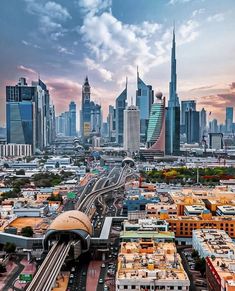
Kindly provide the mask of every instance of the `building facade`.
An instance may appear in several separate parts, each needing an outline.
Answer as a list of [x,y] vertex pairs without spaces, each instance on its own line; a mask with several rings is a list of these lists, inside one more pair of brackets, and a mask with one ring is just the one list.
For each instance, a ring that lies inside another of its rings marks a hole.
[[172,52],[171,59],[171,80],[169,86],[169,96],[167,112],[166,117],[166,147],[165,152],[170,155],[174,154],[178,154],[180,150],[180,108],[179,99],[177,93],[177,85],[176,62],[176,50],[175,35],[175,31],[173,30]]
[[232,132],[233,122],[233,107],[226,107],[226,118],[225,122],[226,130],[227,133],[231,133]]
[[75,137],[77,135],[76,130],[76,106],[75,102],[71,101],[69,105],[69,109],[70,121],[70,134],[68,135],[73,136]]
[[186,131],[187,143],[191,144],[192,143],[199,143],[200,135],[199,116],[199,112],[191,109],[189,109],[189,110],[185,112],[185,127]]
[[139,108],[140,112],[140,139],[141,143],[145,143],[147,139],[147,134],[148,124],[151,108],[151,106],[154,100],[154,92],[151,85],[146,85],[143,81],[139,76],[139,72],[137,70],[137,81],[136,102],[136,106]]
[[31,86],[28,86],[25,78],[20,78],[18,84],[14,86],[6,86],[6,114],[7,136],[7,143],[24,144],[28,144],[32,145],[32,151],[36,152],[37,150],[41,151],[50,144],[51,134],[51,125],[50,104],[50,97],[49,92],[45,84],[40,79],[34,83],[33,81]]
[[32,154],[32,145],[30,144],[0,144],[0,157],[24,157],[31,156]]
[[116,143],[119,145],[123,145],[124,124],[124,111],[127,105],[127,83],[126,86],[124,90],[122,92],[116,99],[115,105],[116,109]]
[[91,112],[90,103],[91,89],[89,84],[88,77],[87,78],[86,76],[85,81],[82,87],[82,102],[80,114],[80,132],[81,136],[83,139],[87,139],[89,137],[91,129],[91,123],[90,125],[91,119]]
[[154,150],[158,151],[165,152],[165,96],[162,100],[162,94],[161,94],[157,96],[155,103],[152,104],[151,109],[150,117],[148,125],[147,138],[147,146],[150,150]]
[[137,106],[131,105],[124,110],[124,150],[125,150],[131,155],[134,153],[139,151],[140,145],[140,112]]

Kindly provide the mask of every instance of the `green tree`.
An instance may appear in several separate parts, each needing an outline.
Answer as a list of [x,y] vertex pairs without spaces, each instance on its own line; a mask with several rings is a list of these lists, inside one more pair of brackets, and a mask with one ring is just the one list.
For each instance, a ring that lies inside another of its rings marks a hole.
[[6,242],[6,243],[3,248],[6,253],[11,254],[9,253],[14,253],[16,249],[16,245],[14,243]]
[[27,226],[23,228],[22,227],[21,234],[23,236],[28,237],[32,237],[34,233],[32,227],[31,226]]
[[197,258],[195,264],[195,270],[200,272],[203,277],[206,271],[206,262],[204,258]]
[[195,258],[199,257],[198,251],[197,250],[193,250],[191,256],[193,257],[191,258]]

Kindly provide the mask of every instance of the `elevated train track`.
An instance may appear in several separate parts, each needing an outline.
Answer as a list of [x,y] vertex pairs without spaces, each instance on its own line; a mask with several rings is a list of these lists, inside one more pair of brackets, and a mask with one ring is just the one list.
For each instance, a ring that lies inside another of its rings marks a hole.
[[[42,264],[36,273],[32,281],[27,288],[26,291],[50,291],[52,288],[71,247],[75,242],[71,239],[72,240],[63,241],[61,240],[55,241],[47,255]],[[133,171],[129,167],[125,166],[121,170],[121,172],[118,179],[114,173],[118,169],[113,170],[109,173],[108,177],[99,179],[100,180],[100,186],[105,188],[103,188],[91,191],[90,193],[85,195],[88,189],[86,186],[83,192],[83,198],[76,209],[86,214],[88,214],[90,210],[96,199],[100,196],[122,187],[125,185],[125,179],[133,175]],[[112,185],[104,187],[107,182],[114,180]]]

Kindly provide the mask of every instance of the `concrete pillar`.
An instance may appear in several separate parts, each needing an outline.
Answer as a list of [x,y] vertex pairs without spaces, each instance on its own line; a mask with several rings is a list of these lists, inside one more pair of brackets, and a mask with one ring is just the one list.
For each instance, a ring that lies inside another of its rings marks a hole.
[[102,255],[102,261],[105,261],[106,257],[105,256],[105,252],[103,252]]

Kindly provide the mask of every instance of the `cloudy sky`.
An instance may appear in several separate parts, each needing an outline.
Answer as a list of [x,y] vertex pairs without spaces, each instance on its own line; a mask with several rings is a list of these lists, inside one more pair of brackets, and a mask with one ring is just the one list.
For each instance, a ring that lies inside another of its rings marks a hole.
[[[172,25],[175,20],[176,31],[177,53],[178,92],[181,100],[194,98],[198,100],[198,109],[203,107],[212,112],[211,118],[218,118],[222,123],[226,106],[235,106],[235,39],[234,35],[235,19],[235,0],[229,0],[85,0],[1,0],[0,19],[0,97],[3,105],[5,101],[5,85],[10,84],[15,84],[20,76],[26,76],[29,83],[40,75],[42,80],[48,85],[57,114],[65,110],[72,99],[80,106],[81,98],[81,87],[86,75],[89,76],[93,100],[102,104],[104,115],[106,117],[108,105],[113,104],[116,96],[123,88],[127,75],[129,84],[128,89],[129,100],[135,95],[136,83],[136,67],[139,67],[140,76],[147,84],[151,84],[156,91],[161,90],[168,98],[168,88],[170,72],[170,53],[172,34]],[[5,113],[5,105],[0,108],[0,121],[4,125]]]

